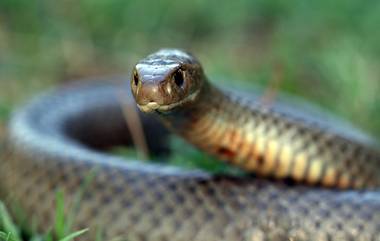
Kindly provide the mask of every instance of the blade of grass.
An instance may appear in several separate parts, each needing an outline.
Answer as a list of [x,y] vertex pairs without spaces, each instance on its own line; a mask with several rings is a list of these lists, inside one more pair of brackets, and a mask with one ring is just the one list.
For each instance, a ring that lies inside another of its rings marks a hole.
[[83,234],[88,231],[88,227],[87,229],[80,230],[72,233],[70,234],[64,238],[60,239],[59,241],[68,241],[72,240],[77,237]]
[[[79,190],[75,193],[72,207],[66,215],[65,212],[65,205],[64,192],[61,190],[57,190],[56,195],[56,215],[54,229],[54,233],[58,240],[63,239],[69,235],[72,229],[75,219],[80,207],[80,203],[82,199],[84,193],[86,189],[90,183],[93,179],[97,171],[97,168],[93,168],[86,176],[84,181]],[[51,235],[46,237],[47,240]]]
[[79,211],[81,201],[84,193],[87,188],[91,182],[94,178],[98,170],[97,166],[91,170],[89,172],[86,176],[84,181],[79,190],[76,194],[74,198],[73,207],[67,217],[65,228],[65,234],[69,233],[73,226],[76,216]]
[[53,237],[51,229],[50,231],[49,231],[45,234],[43,239],[45,240],[43,241],[53,241]]
[[6,241],[12,241],[11,236],[11,234],[9,233],[1,232],[0,230],[0,240],[3,241],[3,240]]
[[5,231],[13,236],[13,239],[11,240],[18,241],[22,241],[21,237],[20,236],[19,230],[13,221],[4,204],[0,201],[0,223],[4,230]]
[[66,234],[66,220],[64,212],[64,195],[62,190],[58,190],[56,193],[56,213],[55,224],[54,229],[57,236],[58,237],[64,237]]

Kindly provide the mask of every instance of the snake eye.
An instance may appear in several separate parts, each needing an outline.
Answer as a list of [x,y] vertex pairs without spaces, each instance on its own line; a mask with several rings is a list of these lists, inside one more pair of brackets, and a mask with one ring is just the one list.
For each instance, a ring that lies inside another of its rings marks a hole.
[[133,82],[135,86],[137,86],[139,82],[139,79],[136,72],[134,72],[133,77]]
[[174,74],[173,79],[174,77],[174,82],[177,86],[181,88],[182,87],[184,83],[184,79],[183,72],[181,69],[178,69]]

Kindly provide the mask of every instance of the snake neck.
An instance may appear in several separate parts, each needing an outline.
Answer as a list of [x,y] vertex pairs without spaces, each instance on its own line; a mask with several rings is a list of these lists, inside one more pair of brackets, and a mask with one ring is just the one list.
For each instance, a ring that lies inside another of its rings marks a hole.
[[179,110],[168,114],[160,115],[169,128],[182,136],[192,144],[220,159],[260,176],[267,176],[282,179],[291,179],[309,184],[343,188],[359,188],[376,187],[380,185],[379,171],[380,167],[380,160],[378,152],[317,127],[308,125],[277,112],[265,105],[258,102],[246,101],[234,95],[225,92],[205,81],[197,99],[193,102],[188,103]]
[[221,101],[226,102],[228,97],[217,88],[212,85],[207,81],[203,81],[203,84],[199,91],[197,98],[190,102],[186,103],[179,108],[171,112],[167,113],[160,113],[160,116],[169,128],[173,131],[183,135],[187,136],[188,131],[185,131],[187,127],[196,125],[200,119],[206,118],[207,113],[213,112],[220,107],[217,103]]

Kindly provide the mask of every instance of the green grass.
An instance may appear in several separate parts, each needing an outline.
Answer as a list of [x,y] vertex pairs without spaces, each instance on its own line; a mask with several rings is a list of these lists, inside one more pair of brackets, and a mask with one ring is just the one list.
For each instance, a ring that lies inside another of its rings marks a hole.
[[[204,153],[192,146],[180,137],[170,136],[169,144],[169,148],[171,151],[170,155],[165,157],[152,155],[150,157],[150,161],[157,163],[163,163],[169,165],[177,166],[187,170],[198,169],[207,170],[209,173],[218,174],[244,175],[244,172],[237,168],[232,167],[229,165],[211,156]],[[111,153],[119,156],[137,159],[141,156],[135,149],[128,147],[117,147],[110,150]]]
[[2,233],[2,238],[5,238],[6,236],[6,240],[10,240],[19,241],[21,240],[20,231],[18,227],[14,224],[12,219],[4,204],[1,201],[0,203],[0,228],[1,226],[4,231]]
[[[76,231],[73,231],[73,223],[79,208],[80,208],[80,203],[84,192],[96,173],[96,167],[88,175],[76,194],[75,193],[72,209],[67,213],[65,213],[65,200],[64,193],[59,190],[56,191],[55,202],[56,200],[55,219],[53,229],[41,235],[34,231],[34,228],[26,228],[28,237],[30,241],[51,241],[55,240],[60,241],[70,241],[88,231],[88,228]],[[6,240],[13,241],[23,241],[21,233],[22,227],[16,225],[4,204],[0,200],[0,241]],[[95,241],[101,241],[100,238]]]
[[[19,227],[15,224],[10,215],[4,204],[0,201],[0,241],[24,241],[21,237],[21,231]],[[82,230],[76,231],[69,234],[63,236],[59,235],[59,230],[56,230],[55,234],[56,240],[61,241],[67,241],[74,240],[74,238],[79,236],[88,231],[88,229],[84,229]],[[36,234],[32,234],[29,240],[32,241],[40,241],[44,240],[46,241],[53,240],[53,236],[49,231],[47,234],[43,235]],[[57,211],[62,208],[63,208],[63,204],[62,200],[56,202],[58,203]],[[68,225],[62,222],[61,226],[65,227]],[[61,195],[59,198],[62,199]]]
[[[38,93],[71,79],[112,74],[127,74],[137,60],[149,53],[163,47],[178,47],[191,50],[199,57],[207,73],[214,82],[227,82],[231,85],[242,86],[256,84],[267,87],[273,79],[280,79],[280,90],[301,96],[326,108],[351,121],[374,136],[380,137],[380,38],[379,24],[380,20],[380,2],[370,1],[339,0],[335,1],[325,0],[306,2],[302,0],[288,1],[265,0],[209,1],[179,1],[167,0],[159,1],[137,0],[133,1],[111,0],[52,1],[2,0],[0,6],[0,123],[0,136],[6,122],[15,106],[23,104]],[[170,163],[188,168],[201,167],[212,172],[236,172],[193,149],[188,149],[178,140],[173,140],[171,146],[177,151],[168,158]],[[7,218],[1,227],[0,240],[17,240],[17,227]],[[69,235],[65,220],[58,219],[56,228],[63,238]],[[137,155],[132,151],[128,151],[128,155]],[[31,240],[40,240],[38,235]]]
[[242,171],[218,160],[209,155],[208,155],[193,147],[182,139],[178,137],[173,136],[170,141],[170,148],[172,151],[171,155],[168,157],[167,162],[168,164],[181,167],[187,169],[201,169],[206,170],[211,173],[220,174],[245,175]]

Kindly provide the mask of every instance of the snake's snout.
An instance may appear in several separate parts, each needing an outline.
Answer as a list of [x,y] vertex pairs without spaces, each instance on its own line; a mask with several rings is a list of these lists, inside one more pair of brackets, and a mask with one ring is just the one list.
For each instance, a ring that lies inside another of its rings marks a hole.
[[132,87],[132,91],[136,101],[137,105],[145,112],[149,112],[154,110],[159,109],[159,107],[165,104],[165,101],[158,86],[154,84],[144,84],[138,83],[134,90]]
[[172,104],[175,100],[171,94],[171,90],[170,86],[166,83],[167,75],[169,74],[167,69],[164,70],[156,67],[152,69],[145,65],[138,64],[134,69],[131,81],[131,89],[136,102],[138,106],[143,112],[148,112],[159,109],[163,106]]

